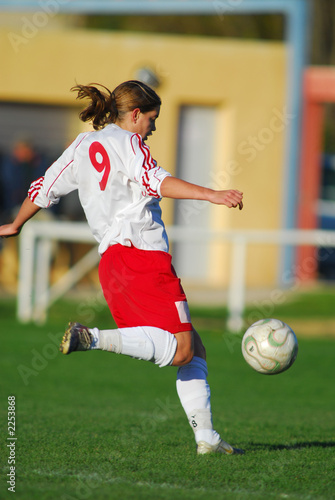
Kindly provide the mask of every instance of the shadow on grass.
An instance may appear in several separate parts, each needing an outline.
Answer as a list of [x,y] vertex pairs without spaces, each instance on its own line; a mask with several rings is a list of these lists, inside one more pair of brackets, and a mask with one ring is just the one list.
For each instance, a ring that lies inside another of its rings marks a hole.
[[281,450],[293,450],[307,448],[330,448],[335,447],[335,441],[319,442],[321,441],[312,441],[310,442],[305,442],[297,443],[290,445],[282,445],[280,444],[276,445],[260,443],[251,443],[252,446],[258,449],[266,449],[270,451]]

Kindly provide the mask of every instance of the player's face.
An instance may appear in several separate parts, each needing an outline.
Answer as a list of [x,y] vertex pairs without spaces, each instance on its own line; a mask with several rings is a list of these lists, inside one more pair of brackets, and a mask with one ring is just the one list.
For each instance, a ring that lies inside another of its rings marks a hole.
[[156,120],[159,115],[160,108],[158,107],[151,111],[143,113],[139,112],[135,126],[135,132],[141,135],[142,139],[145,141],[156,129]]

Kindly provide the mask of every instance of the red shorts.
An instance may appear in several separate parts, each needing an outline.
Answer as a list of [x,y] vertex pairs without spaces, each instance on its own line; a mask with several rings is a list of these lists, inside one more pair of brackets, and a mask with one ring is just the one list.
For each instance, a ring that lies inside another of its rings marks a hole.
[[162,251],[154,251],[140,250],[134,247],[127,247],[117,244],[112,246],[103,254],[99,266],[99,277],[105,298],[115,321],[118,327],[153,326],[175,333],[192,330],[192,326],[186,297],[179,280],[171,263],[171,255]]

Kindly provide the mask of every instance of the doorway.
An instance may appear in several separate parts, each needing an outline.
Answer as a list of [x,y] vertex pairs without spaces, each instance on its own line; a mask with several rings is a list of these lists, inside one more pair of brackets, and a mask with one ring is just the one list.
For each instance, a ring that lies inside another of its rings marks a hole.
[[[210,184],[210,174],[213,170],[216,110],[215,106],[182,106],[180,110],[178,132],[177,177],[192,183],[205,186]],[[172,253],[175,267],[179,275],[190,282],[204,281],[208,277],[209,255],[209,243],[178,242],[173,245]],[[210,204],[204,201],[194,200],[175,200],[174,222],[176,226],[206,228],[210,226]]]

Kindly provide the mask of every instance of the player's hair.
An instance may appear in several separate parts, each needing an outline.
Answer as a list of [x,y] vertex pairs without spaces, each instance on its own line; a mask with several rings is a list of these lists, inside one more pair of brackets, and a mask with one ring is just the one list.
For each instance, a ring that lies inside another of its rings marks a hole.
[[[112,93],[108,88],[100,84],[78,85],[70,89],[78,92],[77,99],[89,98],[91,102],[79,115],[80,119],[85,122],[91,121],[95,130],[103,129],[107,124],[114,123],[118,120],[122,121],[125,114],[137,108],[143,113],[153,110],[161,105],[161,100],[154,90],[147,85],[137,80],[129,80],[117,86]],[[104,90],[99,90],[96,86],[103,87]]]

